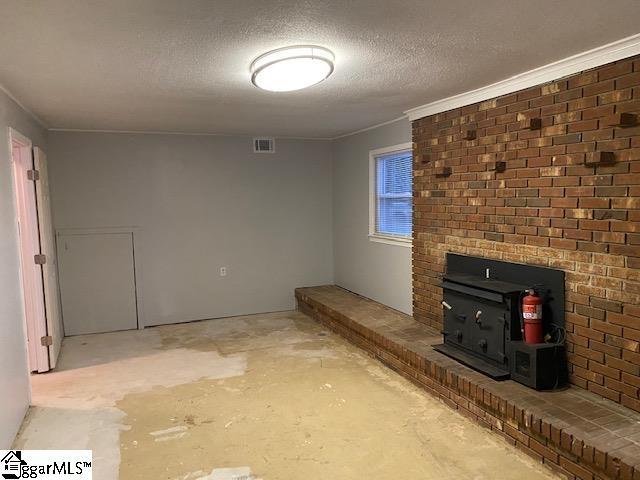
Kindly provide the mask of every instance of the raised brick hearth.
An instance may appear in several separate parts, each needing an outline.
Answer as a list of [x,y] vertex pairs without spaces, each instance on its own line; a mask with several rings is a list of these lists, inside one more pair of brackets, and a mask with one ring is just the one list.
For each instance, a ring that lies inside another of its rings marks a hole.
[[413,315],[416,320],[440,329],[442,324],[442,300],[441,277],[445,268],[445,253],[451,252],[556,268],[566,271],[566,312],[568,357],[571,383],[640,412],[640,124],[640,60],[637,56],[547,84],[413,121],[414,169]]
[[461,413],[500,435],[509,442],[568,478],[593,479],[601,478],[640,480],[640,414],[582,389],[572,388],[556,392],[538,392],[512,381],[496,382],[434,351],[430,345],[442,341],[439,332],[397,311],[334,286],[324,286],[296,289],[296,296],[300,310],[321,322]]

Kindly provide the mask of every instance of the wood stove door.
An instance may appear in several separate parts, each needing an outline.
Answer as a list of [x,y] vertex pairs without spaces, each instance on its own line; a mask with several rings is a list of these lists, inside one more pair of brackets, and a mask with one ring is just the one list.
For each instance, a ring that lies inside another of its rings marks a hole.
[[473,320],[469,306],[469,297],[449,290],[444,290],[444,300],[447,306],[444,307],[444,330],[446,333],[445,342],[456,346],[462,348],[473,351],[472,330],[472,326]]
[[508,311],[505,305],[487,301],[476,303],[477,308],[471,315],[469,322],[472,326],[472,336],[473,348],[476,353],[496,362],[500,365],[504,364],[506,359],[505,348],[505,328]]

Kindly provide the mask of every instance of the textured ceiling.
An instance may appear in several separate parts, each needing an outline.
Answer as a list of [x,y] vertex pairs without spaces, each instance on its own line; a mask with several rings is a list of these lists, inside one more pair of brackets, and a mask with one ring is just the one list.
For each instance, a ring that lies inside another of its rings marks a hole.
[[[3,0],[0,21],[0,82],[51,128],[189,132],[316,137],[332,137],[402,116],[403,110],[478,87],[633,34],[640,30],[640,0],[486,0],[475,2],[467,0],[232,0]],[[336,71],[327,81],[303,91],[276,94],[260,91],[250,84],[248,68],[252,59],[269,49],[300,43],[320,44],[336,53]]]

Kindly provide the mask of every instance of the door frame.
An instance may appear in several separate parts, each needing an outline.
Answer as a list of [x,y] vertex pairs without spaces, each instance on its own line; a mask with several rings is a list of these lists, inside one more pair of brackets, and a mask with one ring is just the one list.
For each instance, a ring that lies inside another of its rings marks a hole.
[[[29,363],[29,371],[42,373],[50,370],[48,346],[42,344],[41,339],[47,336],[46,316],[44,298],[44,288],[41,265],[36,265],[32,255],[41,254],[35,184],[32,180],[27,180],[27,170],[34,170],[33,161],[33,145],[30,139],[14,129],[9,127],[9,148],[12,170],[14,193],[14,201],[18,231],[20,267],[20,284],[23,300],[24,317],[26,325],[25,334]],[[20,162],[16,161],[14,154],[14,149],[20,150]],[[22,158],[31,159],[25,162]]]
[[[143,286],[142,263],[140,256],[141,234],[142,229],[137,226],[123,226],[121,227],[100,227],[78,228],[64,228],[56,229],[56,243],[59,243],[59,237],[63,235],[80,235],[103,234],[119,234],[124,233],[131,234],[132,238],[134,267],[134,276],[135,294],[137,314],[137,326],[138,330],[144,329],[146,325],[146,319],[144,298],[143,294],[144,290]],[[64,310],[62,313],[64,319]]]

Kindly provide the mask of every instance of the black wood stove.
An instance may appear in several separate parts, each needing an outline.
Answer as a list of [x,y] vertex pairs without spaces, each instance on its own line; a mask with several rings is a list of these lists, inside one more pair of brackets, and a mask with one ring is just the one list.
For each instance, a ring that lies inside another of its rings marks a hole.
[[[567,380],[564,340],[564,273],[560,270],[447,253],[447,271],[443,278],[444,344],[433,347],[438,351],[451,357],[497,380],[513,379],[537,389],[550,389],[563,386]],[[543,300],[543,329],[546,334],[547,342],[538,344],[528,344],[523,341],[521,310],[521,299],[525,291],[533,288]]]

